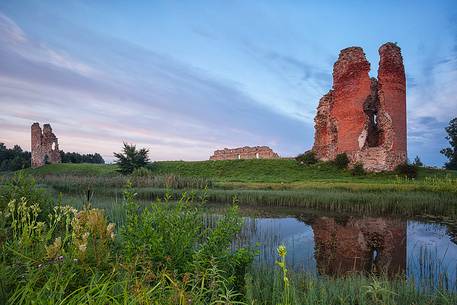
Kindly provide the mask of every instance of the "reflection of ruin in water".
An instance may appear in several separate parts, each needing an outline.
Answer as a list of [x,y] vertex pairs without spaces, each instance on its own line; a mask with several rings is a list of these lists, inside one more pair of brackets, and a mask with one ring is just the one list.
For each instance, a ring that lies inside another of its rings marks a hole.
[[352,272],[372,272],[377,273],[386,272],[391,275],[402,273],[406,271],[406,237],[407,225],[405,221],[395,220],[388,220],[381,218],[369,218],[357,219],[350,217],[343,222],[338,222],[333,218],[321,217],[313,220],[312,225],[315,242],[315,256],[319,273],[329,275],[337,275]]

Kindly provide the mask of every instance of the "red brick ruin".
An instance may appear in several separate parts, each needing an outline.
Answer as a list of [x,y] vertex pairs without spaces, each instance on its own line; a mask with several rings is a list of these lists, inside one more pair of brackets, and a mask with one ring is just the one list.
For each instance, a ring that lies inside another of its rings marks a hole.
[[404,67],[400,48],[395,43],[386,43],[379,48],[380,59],[377,79],[369,77],[370,65],[365,56],[363,49],[359,47],[346,48],[341,51],[333,69],[333,88],[320,99],[315,120],[315,140],[313,148],[317,158],[324,161],[334,159],[338,153],[346,153],[352,163],[361,162],[367,171],[377,171],[392,170],[398,165],[407,161],[406,115],[406,84]]
[[252,147],[244,146],[246,147],[235,148],[233,149],[225,148],[222,150],[216,150],[212,156],[210,156],[210,160],[224,160],[247,159],[272,159],[279,158],[279,155],[270,148],[266,146],[258,146]]
[[43,124],[43,131],[38,123],[33,123],[31,127],[31,164],[32,168],[40,167],[48,163],[61,163],[61,158],[59,150],[58,142],[58,138],[53,134],[50,124]]

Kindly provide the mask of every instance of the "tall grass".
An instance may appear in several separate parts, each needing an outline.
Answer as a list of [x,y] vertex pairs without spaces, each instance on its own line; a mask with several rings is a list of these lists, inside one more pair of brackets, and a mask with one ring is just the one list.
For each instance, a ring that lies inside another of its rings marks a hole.
[[[207,189],[208,201],[214,203],[230,203],[233,197],[237,197],[239,204],[246,206],[285,207],[297,207],[311,209],[318,209],[336,212],[345,212],[357,214],[364,214],[383,215],[387,214],[400,215],[445,215],[450,216],[457,215],[457,198],[454,194],[444,193],[414,192],[355,192],[339,190],[321,190],[317,189],[301,190],[229,190]],[[164,197],[168,192],[174,199],[178,199],[183,190],[175,190],[156,188],[137,188],[138,198],[145,200],[153,200]],[[94,191],[113,197],[120,195],[121,189],[99,189]],[[200,197],[203,191],[199,190],[195,191],[187,190],[188,193]]]
[[143,187],[164,188],[183,189],[188,188],[203,189],[206,187],[212,187],[213,181],[209,179],[198,177],[192,177],[178,176],[170,174],[170,175],[129,176],[122,175],[108,176],[91,176],[69,175],[39,175],[34,177],[38,183],[54,187],[64,192],[69,192],[77,190],[98,188],[98,189],[121,188],[125,186],[130,181],[134,187]]
[[[400,277],[393,279],[383,276],[367,276],[359,274],[353,274],[348,276],[335,278],[302,272],[298,273],[289,272],[289,305],[339,304],[344,305],[369,305],[378,304],[386,305],[413,304],[418,305],[441,304],[453,305],[457,303],[457,294],[449,290],[441,289],[426,293],[417,288],[414,282],[409,282]],[[282,274],[281,270],[273,270],[269,268],[257,268],[250,271],[246,278],[246,294],[248,303],[259,304],[284,304],[284,287]]]

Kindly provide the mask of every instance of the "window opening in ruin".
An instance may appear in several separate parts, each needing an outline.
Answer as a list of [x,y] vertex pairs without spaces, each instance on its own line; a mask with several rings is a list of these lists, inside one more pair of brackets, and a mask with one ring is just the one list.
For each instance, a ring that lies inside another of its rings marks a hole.
[[238,159],[241,159],[241,157],[239,153],[237,156]]
[[381,131],[380,131],[378,119],[379,103],[378,88],[378,84],[376,79],[372,78],[371,81],[371,93],[365,101],[363,108],[364,112],[367,117],[368,124],[367,129],[366,145],[369,147],[375,147],[380,146],[380,135]]
[[44,157],[44,164],[50,164],[49,160],[49,156],[46,154]]
[[51,148],[53,150],[55,150],[56,145],[55,142],[53,142]]
[[259,159],[259,153],[256,153],[256,159]]

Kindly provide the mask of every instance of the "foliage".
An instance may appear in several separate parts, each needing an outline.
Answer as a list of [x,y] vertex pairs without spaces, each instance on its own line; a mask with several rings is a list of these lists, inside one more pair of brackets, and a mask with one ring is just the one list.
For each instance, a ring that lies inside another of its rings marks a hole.
[[118,171],[124,174],[131,174],[134,170],[139,168],[144,167],[149,163],[149,159],[148,154],[149,150],[144,148],[137,150],[136,145],[130,144],[124,142],[123,145],[124,145],[121,153],[114,153],[114,157],[116,158],[115,163],[118,165],[119,169]]
[[416,156],[414,160],[413,165],[417,166],[415,167],[420,167],[424,166],[424,165],[420,159],[419,156]]
[[396,171],[398,174],[399,175],[405,177],[409,179],[416,179],[418,174],[418,169],[416,164],[411,164],[404,162],[406,163],[400,164],[396,167]]
[[448,140],[451,147],[445,148],[440,151],[449,161],[445,164],[445,168],[457,170],[457,117],[450,121],[448,127],[445,128],[446,131],[448,135],[446,138]]
[[[89,207],[79,211],[58,202],[45,218],[39,219],[42,212],[39,205],[32,200],[36,195],[22,192],[24,196],[17,202],[14,198],[0,210],[0,232],[5,238],[0,238],[0,303],[17,304],[79,304],[83,303],[96,304],[156,304],[241,304],[246,271],[255,253],[245,248],[231,249],[232,240],[241,228],[242,222],[235,205],[211,227],[205,227],[203,220],[203,205],[205,198],[192,193],[186,194],[176,203],[168,202],[169,196],[162,201],[157,201],[147,208],[141,208],[136,201],[134,190],[129,186],[125,191],[124,211],[126,220],[116,235],[116,226],[109,222],[103,210]],[[13,184],[7,184],[7,188],[11,188]]]
[[14,171],[30,167],[31,163],[31,153],[23,150],[19,145],[14,145],[14,148],[9,149],[3,144],[5,143],[0,143],[0,171]]
[[[27,151],[23,151],[19,145],[14,145],[14,147],[10,149],[6,148],[5,144],[0,142],[0,171],[16,171],[22,169],[29,168],[31,165],[31,153]],[[101,155],[97,153],[93,154],[80,154],[75,152],[67,153],[61,150],[60,152],[62,163],[90,163],[103,164],[105,163]],[[45,164],[49,164],[48,160],[47,162],[48,157],[46,156]]]
[[[335,277],[317,276],[311,273],[288,271],[289,294],[289,304],[298,305],[332,304],[347,305],[404,305],[457,304],[457,293],[443,289],[437,289],[432,292],[425,292],[417,288],[417,283],[406,281],[404,277],[390,278],[386,275],[374,276],[364,276],[360,274],[352,274],[341,277]],[[282,271],[269,268],[252,268],[247,277],[246,290],[246,304],[284,304],[285,296]]]
[[89,154],[82,154],[75,152],[65,152],[61,150],[60,153],[62,163],[87,163],[100,164],[104,164],[105,162],[101,155],[99,153]]
[[346,153],[340,153],[335,157],[334,164],[335,164],[337,168],[342,169],[346,169],[348,166],[350,162],[350,161]]
[[149,169],[146,167],[135,168],[131,175],[133,176],[131,177],[139,177],[143,178],[145,177],[149,177],[153,176],[153,171]]
[[[209,223],[204,222],[205,193],[184,193],[177,202],[172,202],[173,195],[165,193],[162,200],[157,200],[150,206],[140,205],[137,193],[129,186],[124,190],[125,199],[123,205],[115,204],[125,215],[117,230],[108,218],[110,214],[97,207],[78,210],[57,201],[44,217],[35,188],[19,187],[7,180],[5,194],[12,194],[15,189],[21,194],[15,194],[7,205],[0,207],[0,304],[285,304],[419,304],[456,304],[457,296],[449,291],[440,288],[435,292],[422,292],[402,277],[392,281],[384,277],[374,278],[355,275],[342,278],[329,278],[302,273],[296,274],[286,268],[286,248],[281,245],[278,249],[280,271],[270,267],[266,270],[250,264],[255,253],[250,248],[232,248],[232,242],[242,225],[237,206],[233,206]],[[21,177],[26,181],[32,181],[26,177]],[[31,186],[30,182],[19,182]]]
[[299,164],[309,165],[316,164],[318,161],[314,152],[312,151],[308,151],[303,154],[298,155],[295,159]]
[[282,293],[283,297],[283,301],[282,299],[284,305],[289,305],[290,303],[290,298],[289,279],[287,274],[288,272],[286,265],[286,259],[287,251],[285,246],[284,245],[280,245],[277,250],[278,254],[280,257],[280,261],[276,261],[276,263],[280,268],[282,272],[283,278],[283,291]]
[[363,163],[359,162],[358,162],[354,164],[351,170],[352,177],[353,176],[362,176],[366,175],[366,172],[363,166]]
[[6,182],[3,187],[0,187],[0,209],[4,209],[12,202],[18,203],[22,201],[23,198],[27,198],[29,203],[37,204],[39,208],[43,213],[43,215],[47,215],[50,210],[51,206],[51,199],[49,195],[44,190],[37,187],[35,179],[20,172],[15,174],[10,178],[6,180]]

